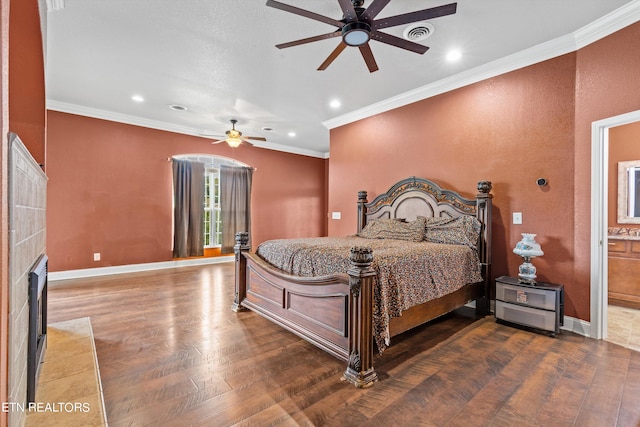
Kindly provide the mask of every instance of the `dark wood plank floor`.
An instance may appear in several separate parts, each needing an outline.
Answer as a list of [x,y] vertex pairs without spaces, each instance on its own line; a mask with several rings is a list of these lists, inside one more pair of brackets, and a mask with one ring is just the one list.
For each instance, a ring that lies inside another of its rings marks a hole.
[[339,380],[345,364],[255,314],[232,312],[233,264],[217,265],[53,282],[49,295],[49,322],[88,316],[92,319],[109,426],[176,425],[225,426],[229,425],[382,426],[640,426],[640,353],[603,341],[597,341],[563,331],[556,339],[498,324],[490,317],[477,321],[456,313],[396,338],[392,346],[374,361],[381,380],[370,389],[359,390]]

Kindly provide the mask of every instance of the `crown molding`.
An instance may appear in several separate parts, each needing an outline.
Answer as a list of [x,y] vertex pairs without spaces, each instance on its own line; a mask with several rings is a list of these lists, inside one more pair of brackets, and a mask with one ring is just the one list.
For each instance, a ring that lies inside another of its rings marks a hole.
[[640,0],[634,0],[629,3],[604,16],[572,33],[540,44],[527,49],[421,87],[406,92],[323,122],[324,127],[331,129],[341,126],[422,100],[503,74],[575,51],[607,36],[640,20]]
[[589,24],[573,33],[576,39],[577,50],[582,48],[639,21],[640,21],[640,0],[634,0]]
[[[45,107],[49,110],[99,119],[170,132],[194,136],[207,139],[214,139],[203,135],[206,133],[204,130],[135,116],[69,103],[47,99]],[[325,152],[321,152],[267,142],[252,143],[255,147],[311,157],[327,159],[329,154]]]
[[65,5],[65,0],[46,0],[47,12],[56,11],[64,9]]

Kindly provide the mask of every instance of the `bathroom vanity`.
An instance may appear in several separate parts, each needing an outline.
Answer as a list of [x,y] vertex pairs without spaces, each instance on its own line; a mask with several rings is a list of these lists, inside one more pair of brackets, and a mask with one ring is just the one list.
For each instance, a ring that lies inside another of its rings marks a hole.
[[615,228],[609,230],[608,243],[608,298],[610,304],[640,309],[640,228]]

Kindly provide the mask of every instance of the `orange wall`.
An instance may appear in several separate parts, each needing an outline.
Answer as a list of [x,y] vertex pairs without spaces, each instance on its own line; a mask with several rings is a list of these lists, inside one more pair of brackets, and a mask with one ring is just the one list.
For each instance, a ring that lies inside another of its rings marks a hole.
[[[329,195],[329,210],[355,202],[357,190],[369,190],[369,200],[388,189],[394,182],[412,175],[433,179],[443,187],[455,189],[468,198],[475,197],[477,181],[486,179],[492,181],[494,194],[493,243],[493,271],[495,275],[515,274],[522,259],[511,252],[523,232],[538,233],[545,256],[535,260],[540,280],[564,283],[570,279],[573,226],[573,218],[565,215],[567,204],[571,205],[573,189],[573,172],[570,166],[573,162],[575,53],[564,56],[465,87],[332,130]],[[355,212],[347,211],[342,220],[329,222],[329,235],[337,235],[353,232],[356,226]],[[511,225],[511,212],[523,212],[523,225]],[[538,177],[545,177],[550,184],[542,189],[535,184]]]
[[[571,291],[573,299],[579,302],[578,306],[581,319],[589,319],[590,273],[591,166],[591,127],[593,122],[632,111],[640,110],[640,80],[637,73],[640,68],[640,23],[636,23],[579,50],[577,55],[576,88],[576,123],[574,177],[575,184],[573,215],[575,219],[574,262],[574,274]],[[600,203],[608,203],[604,200]]]
[[[50,269],[55,271],[171,260],[172,230],[172,215],[171,164],[167,159],[176,154],[203,153],[233,158],[257,168],[254,177],[252,196],[253,246],[267,239],[326,235],[326,160],[245,146],[233,150],[225,144],[213,145],[206,139],[57,112],[48,111],[47,173],[49,177],[47,235]],[[102,261],[93,262],[93,252],[100,252]]]
[[[9,257],[8,250],[9,246],[8,199],[8,144],[9,116],[8,105],[9,101],[8,92],[9,81],[8,77],[9,45],[9,0],[0,0],[0,67],[2,71],[0,83],[0,401],[4,402],[8,401],[8,385],[9,381],[8,366],[8,350],[9,284]],[[0,413],[0,426],[5,427],[8,422],[8,413]]]
[[10,39],[9,60],[9,130],[19,135],[21,139],[36,161],[43,165],[45,161],[45,111],[45,97],[44,61],[39,11],[37,0],[11,1],[9,35]]
[[621,224],[617,222],[617,204],[618,182],[618,162],[640,160],[640,122],[615,127],[610,129],[609,134],[609,142],[608,205],[608,223],[610,227],[640,227],[636,224]]
[[[430,178],[469,197],[474,196],[476,181],[489,179],[494,183],[493,255],[493,275],[515,275],[522,260],[511,252],[523,232],[537,233],[545,255],[534,260],[540,280],[564,284],[566,291],[566,315],[586,320],[590,319],[590,239],[591,125],[593,121],[640,109],[640,22],[575,52],[518,70],[331,130],[331,148],[328,211],[343,210],[342,220],[329,220],[328,235],[352,234],[356,226],[356,216],[352,209],[358,189],[369,190],[369,201],[399,179],[414,175]],[[511,212],[523,212],[523,225],[511,225]],[[537,177],[547,178],[549,185],[540,189],[535,183]]]

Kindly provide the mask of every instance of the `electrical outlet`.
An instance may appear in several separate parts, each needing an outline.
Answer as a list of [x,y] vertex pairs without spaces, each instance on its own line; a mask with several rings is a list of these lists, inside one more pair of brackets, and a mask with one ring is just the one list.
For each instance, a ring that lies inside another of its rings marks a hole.
[[522,224],[522,213],[520,212],[514,212],[513,215],[513,224]]
[[99,253],[94,253],[93,256],[93,260],[96,261],[100,261],[101,259],[101,254]]
[[337,220],[341,219],[341,212],[332,212],[332,219]]

